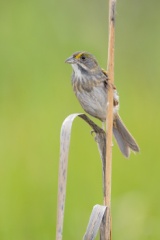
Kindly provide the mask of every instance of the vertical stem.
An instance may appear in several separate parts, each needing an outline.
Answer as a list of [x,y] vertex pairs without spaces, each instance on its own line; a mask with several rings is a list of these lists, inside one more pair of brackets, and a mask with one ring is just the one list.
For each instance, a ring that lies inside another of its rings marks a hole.
[[106,172],[105,180],[106,184],[106,195],[104,199],[105,203],[108,207],[110,207],[111,201],[111,182],[112,154],[112,139],[113,119],[113,90],[112,86],[114,82],[114,43],[115,27],[114,29],[115,21],[115,10],[116,0],[110,0],[109,3],[109,36],[108,55],[108,70],[109,82],[109,86],[107,94],[108,95],[107,100],[108,102],[106,120],[106,125],[107,133],[106,140],[107,138],[106,145]]
[[116,0],[109,0],[109,31],[108,52],[108,65],[109,87],[107,90],[107,99],[108,105],[107,105],[106,126],[106,130],[107,128],[106,135],[106,156],[105,173],[105,177],[104,181],[105,181],[104,187],[105,185],[105,190],[104,203],[107,207],[107,208],[104,221],[105,227],[104,235],[106,236],[102,237],[106,240],[111,240],[111,185],[112,165],[112,140],[113,120],[113,90],[112,86],[114,82],[114,48],[115,28],[115,16]]

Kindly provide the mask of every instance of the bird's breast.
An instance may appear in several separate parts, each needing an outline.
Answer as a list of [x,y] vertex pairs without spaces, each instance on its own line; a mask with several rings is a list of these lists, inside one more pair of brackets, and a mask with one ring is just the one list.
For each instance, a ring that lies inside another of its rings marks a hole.
[[107,104],[106,106],[107,98],[107,94],[103,86],[93,86],[87,85],[84,87],[85,86],[80,86],[75,89],[74,90],[77,97],[83,109],[88,113],[93,116],[102,120],[102,119],[105,120],[106,114],[106,110]]

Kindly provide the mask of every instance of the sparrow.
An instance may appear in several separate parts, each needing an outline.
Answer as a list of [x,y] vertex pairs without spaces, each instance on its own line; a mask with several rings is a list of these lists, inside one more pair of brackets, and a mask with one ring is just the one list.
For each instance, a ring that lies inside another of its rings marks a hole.
[[121,151],[124,156],[128,158],[130,154],[130,149],[134,152],[139,152],[139,147],[135,140],[130,133],[124,124],[118,113],[119,107],[119,97],[116,88],[113,84],[110,84],[108,80],[108,76],[107,72],[100,67],[95,57],[91,54],[87,52],[83,51],[77,51],[64,62],[71,64],[73,71],[71,80],[73,89],[74,92],[83,109],[89,114],[94,117],[104,122],[106,121],[107,99],[108,89],[111,87],[113,90],[113,134]]

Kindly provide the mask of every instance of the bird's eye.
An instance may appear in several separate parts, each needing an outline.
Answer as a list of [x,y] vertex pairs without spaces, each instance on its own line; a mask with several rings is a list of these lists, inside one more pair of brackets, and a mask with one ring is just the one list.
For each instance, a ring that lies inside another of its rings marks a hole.
[[85,60],[86,58],[83,54],[81,57],[82,60]]

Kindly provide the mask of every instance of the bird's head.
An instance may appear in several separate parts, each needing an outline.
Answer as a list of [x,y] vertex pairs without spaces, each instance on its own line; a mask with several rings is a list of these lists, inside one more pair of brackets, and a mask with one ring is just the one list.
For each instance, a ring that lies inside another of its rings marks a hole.
[[67,58],[65,62],[71,64],[74,71],[77,72],[75,71],[80,71],[85,73],[86,71],[89,72],[93,72],[99,68],[98,64],[94,56],[91,54],[87,52],[81,51],[83,52],[78,51],[80,52],[75,52],[73,55],[68,58]]

